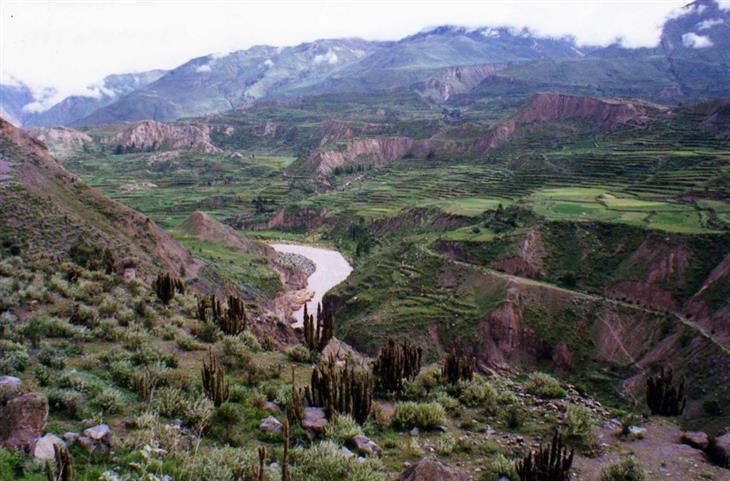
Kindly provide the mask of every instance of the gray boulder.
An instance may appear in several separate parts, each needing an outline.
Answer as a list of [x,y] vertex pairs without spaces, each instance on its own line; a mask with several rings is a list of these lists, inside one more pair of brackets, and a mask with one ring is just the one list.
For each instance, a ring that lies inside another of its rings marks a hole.
[[368,456],[380,455],[382,451],[380,447],[373,441],[364,435],[359,433],[348,442],[351,446],[358,454]]
[[279,433],[283,431],[283,427],[282,423],[272,416],[268,416],[268,417],[262,420],[259,427],[262,431],[272,433]]
[[447,466],[435,459],[431,458],[423,458],[416,464],[408,468],[400,474],[396,481],[465,481],[469,480],[469,476],[465,473],[459,470]]
[[49,433],[37,440],[31,454],[37,459],[48,460],[55,458],[54,445],[65,446],[65,444],[63,440],[57,436]]
[[681,442],[690,446],[696,449],[703,450],[703,451],[707,449],[710,443],[710,439],[707,433],[701,432],[683,432],[681,436]]
[[306,407],[304,410],[304,416],[302,422],[302,427],[306,430],[310,430],[317,433],[323,432],[327,422],[324,409],[316,407]]

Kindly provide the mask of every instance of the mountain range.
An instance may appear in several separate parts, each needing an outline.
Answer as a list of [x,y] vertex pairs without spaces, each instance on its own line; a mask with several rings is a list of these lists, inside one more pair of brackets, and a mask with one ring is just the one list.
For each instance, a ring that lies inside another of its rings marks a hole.
[[68,125],[93,125],[146,119],[166,121],[244,108],[259,99],[290,99],[306,95],[401,90],[415,91],[433,102],[457,101],[455,94],[467,95],[466,100],[501,95],[507,83],[526,97],[538,91],[551,90],[577,94],[634,97],[666,103],[678,103],[730,96],[730,11],[722,9],[714,0],[700,0],[687,6],[665,22],[660,42],[655,48],[628,49],[618,44],[602,47],[578,46],[573,39],[540,37],[526,29],[520,30],[506,27],[470,29],[456,26],[442,26],[420,32],[397,41],[377,42],[354,38],[317,40],[291,47],[257,46],[223,55],[209,55],[193,59],[171,70],[108,76],[97,90],[97,96],[69,96],[45,112],[25,113],[22,108],[33,100],[30,89],[1,85],[3,115],[15,123],[30,126]]

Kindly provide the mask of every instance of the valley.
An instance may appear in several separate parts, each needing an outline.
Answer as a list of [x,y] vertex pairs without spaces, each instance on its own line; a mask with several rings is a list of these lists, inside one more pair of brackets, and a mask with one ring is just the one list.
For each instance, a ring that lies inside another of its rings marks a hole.
[[[561,446],[569,467],[551,479],[563,481],[724,480],[730,472],[730,114],[726,45],[730,13],[712,0],[700,0],[666,21],[656,48],[592,47],[505,28],[437,27],[396,41],[322,40],[285,48],[263,47],[195,58],[173,70],[145,72],[127,92],[128,77],[93,105],[74,97],[42,116],[26,116],[22,129],[0,119],[0,450],[0,479],[46,480],[46,463],[63,474],[63,455],[72,457],[75,477],[49,481],[274,481],[432,481],[530,481],[530,455]],[[680,35],[687,29],[711,33],[716,44],[694,53]],[[641,470],[643,478],[609,475],[610,467]]]

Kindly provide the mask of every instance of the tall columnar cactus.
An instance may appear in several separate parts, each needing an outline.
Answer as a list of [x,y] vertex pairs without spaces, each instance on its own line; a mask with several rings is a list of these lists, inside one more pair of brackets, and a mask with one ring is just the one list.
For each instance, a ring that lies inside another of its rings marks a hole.
[[475,360],[473,356],[468,356],[464,354],[457,353],[454,348],[447,356],[444,365],[442,368],[442,378],[446,379],[449,384],[456,384],[461,380],[470,381],[472,380],[475,367]]
[[681,380],[678,386],[673,386],[673,373],[671,369],[662,369],[658,375],[647,378],[647,391],[646,396],[647,404],[652,414],[664,416],[677,416],[681,415],[686,405],[686,400],[684,382]]
[[50,460],[46,462],[46,473],[48,481],[73,481],[74,474],[72,458],[68,449],[64,446],[58,444],[54,444],[54,451],[55,467],[51,464]]
[[323,309],[320,303],[318,306],[316,320],[316,325],[314,316],[308,313],[307,308],[305,303],[304,312],[304,330],[305,342],[310,351],[315,351],[322,352],[334,335],[334,324],[335,326],[334,314],[328,309]]
[[164,305],[168,305],[175,295],[175,284],[172,276],[168,273],[163,274],[161,272],[157,277],[153,284],[157,296]]
[[224,315],[218,317],[217,321],[219,326],[224,333],[228,335],[237,335],[243,332],[247,327],[247,318],[243,301],[239,298],[235,296],[229,296],[227,308]]
[[347,365],[342,368],[337,368],[334,357],[330,357],[328,361],[324,362],[313,368],[310,384],[307,388],[305,393],[308,404],[325,407],[325,413],[328,419],[332,419],[336,413],[347,414],[353,417],[358,423],[363,424],[367,419],[370,413],[372,405],[372,379],[369,374],[356,372],[354,368]]
[[373,372],[375,379],[377,390],[385,393],[389,392],[398,393],[403,390],[403,380],[411,380],[415,378],[420,370],[422,358],[422,348],[410,345],[406,338],[401,345],[397,344],[393,339],[389,339],[388,344],[381,349],[377,359],[373,362]]
[[546,445],[541,445],[537,451],[532,451],[524,458],[516,463],[516,470],[519,476],[520,481],[567,481],[570,477],[569,471],[573,461],[574,451],[564,446],[561,437],[556,433],[550,443]]
[[223,368],[220,364],[217,358],[213,354],[211,349],[208,353],[208,359],[203,361],[203,366],[201,372],[204,390],[208,398],[214,402],[215,406],[219,406],[229,398],[229,384],[225,378],[225,372]]
[[258,449],[259,464],[258,467],[251,466],[251,474],[250,478],[254,481],[264,481],[264,465],[266,457],[267,451],[265,446],[260,446]]
[[304,390],[296,387],[295,380],[295,369],[292,365],[291,374],[291,381],[292,385],[291,392],[291,396],[289,400],[287,400],[285,407],[287,418],[291,424],[300,424],[304,416],[304,403],[305,405],[304,396],[305,398]]
[[290,433],[290,428],[288,420],[284,420],[283,427],[283,435],[284,441],[282,463],[282,474],[281,481],[291,481],[291,477],[289,471],[289,455]]
[[207,306],[205,299],[197,299],[197,319],[202,322],[205,323],[208,321]]

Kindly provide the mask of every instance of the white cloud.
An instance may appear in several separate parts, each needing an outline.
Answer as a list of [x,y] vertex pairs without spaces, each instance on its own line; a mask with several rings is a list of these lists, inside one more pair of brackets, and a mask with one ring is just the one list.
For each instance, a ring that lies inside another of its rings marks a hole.
[[700,49],[709,47],[713,45],[712,40],[708,36],[698,35],[692,32],[682,35],[682,41],[685,46],[688,47]]
[[[86,91],[86,86],[98,84],[109,73],[138,72],[153,69],[172,69],[191,59],[217,53],[211,59],[259,44],[292,45],[321,38],[358,37],[374,40],[395,40],[419,31],[426,25],[462,25],[468,28],[505,25],[520,29],[526,27],[537,34],[555,36],[573,35],[579,44],[604,45],[622,37],[624,46],[632,47],[656,45],[664,17],[689,0],[636,0],[595,0],[560,2],[541,0],[506,2],[502,0],[453,0],[447,4],[433,0],[312,0],[304,1],[278,0],[241,2],[223,1],[204,3],[185,0],[172,4],[168,1],[119,1],[103,0],[81,2],[69,0],[39,1],[1,0],[3,9],[0,18],[0,78],[4,82],[11,74],[36,90],[52,86],[63,96]],[[730,6],[730,0],[724,0],[721,4]]]
[[195,71],[198,73],[208,73],[212,71],[210,64],[204,64],[199,66],[198,66]]
[[721,10],[730,10],[730,0],[716,0],[716,2],[718,6]]
[[272,67],[274,64],[274,63],[271,59],[267,59],[264,61],[264,65],[268,68]]
[[335,65],[338,61],[338,57],[334,51],[330,49],[324,54],[319,54],[314,57],[313,62],[316,66],[325,62],[331,65]]
[[718,18],[716,19],[709,19],[701,22],[697,24],[696,28],[699,30],[706,30],[718,25],[724,24],[724,19]]

